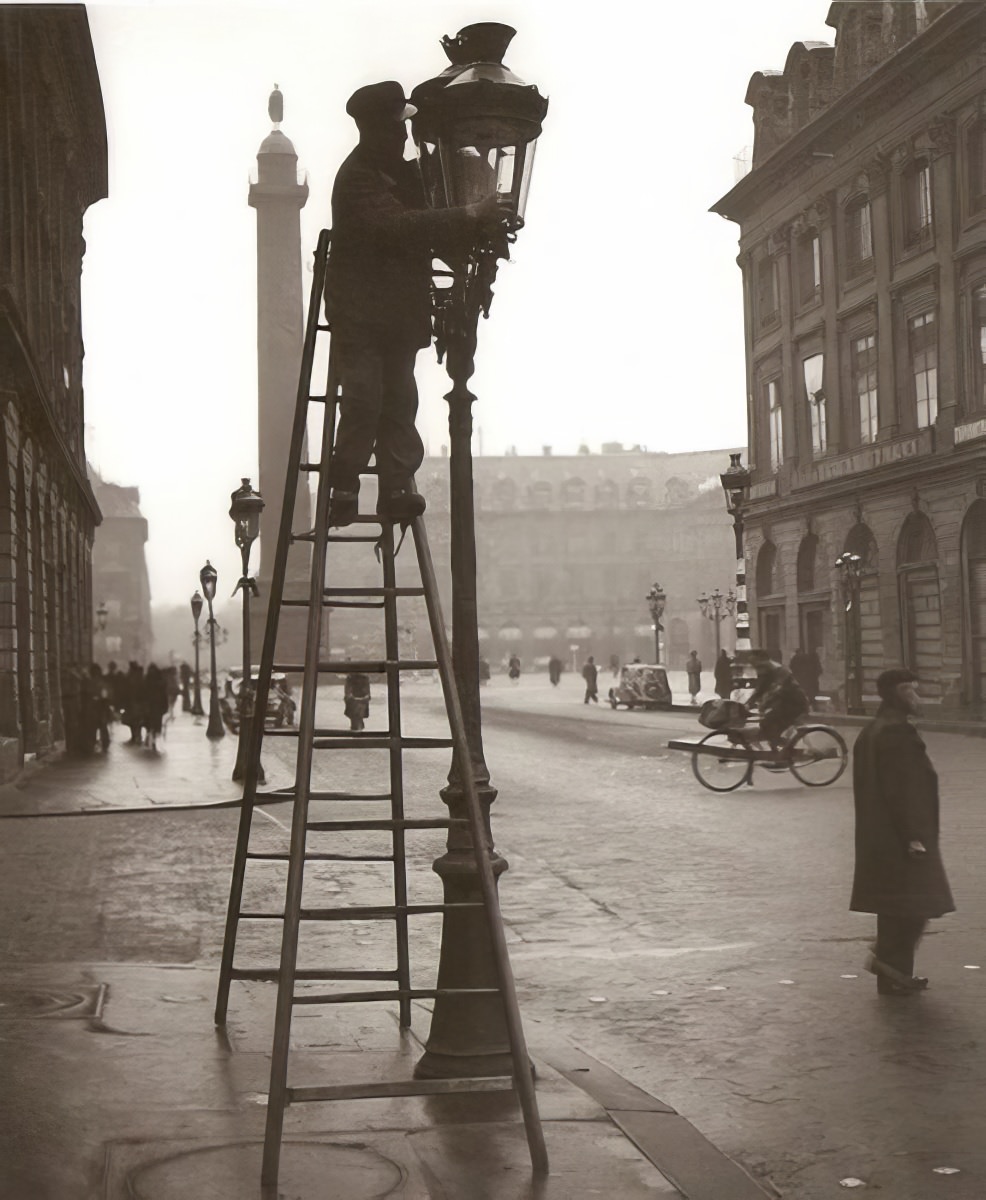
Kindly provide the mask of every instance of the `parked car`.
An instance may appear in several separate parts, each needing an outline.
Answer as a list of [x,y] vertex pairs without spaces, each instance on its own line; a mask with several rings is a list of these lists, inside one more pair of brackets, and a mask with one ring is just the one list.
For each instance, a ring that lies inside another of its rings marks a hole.
[[609,689],[608,697],[611,706],[614,710],[623,704],[627,709],[641,708],[650,709],[671,708],[672,696],[665,669],[658,665],[633,663],[622,667],[618,683]]
[[[294,725],[296,706],[285,675],[276,671],[271,677],[265,716],[265,727],[281,727],[285,725]],[[240,698],[243,672],[241,668],[233,668],[228,671],[220,701],[220,708],[224,722],[232,733],[238,733]],[[255,690],[258,682],[257,668],[253,670],[252,682]]]

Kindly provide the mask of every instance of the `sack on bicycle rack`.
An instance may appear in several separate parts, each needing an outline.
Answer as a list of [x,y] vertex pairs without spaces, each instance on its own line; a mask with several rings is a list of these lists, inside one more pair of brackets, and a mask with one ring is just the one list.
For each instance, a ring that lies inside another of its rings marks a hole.
[[746,705],[738,701],[720,698],[707,701],[702,706],[698,715],[698,720],[701,725],[713,729],[718,729],[728,726],[736,726],[741,725],[747,720],[748,712]]

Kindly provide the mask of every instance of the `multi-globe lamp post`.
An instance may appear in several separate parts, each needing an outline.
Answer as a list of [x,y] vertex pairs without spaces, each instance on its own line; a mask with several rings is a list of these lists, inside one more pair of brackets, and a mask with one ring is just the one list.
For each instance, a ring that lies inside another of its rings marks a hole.
[[736,604],[736,596],[731,588],[724,596],[716,586],[710,595],[704,592],[697,599],[701,615],[713,623],[715,632],[715,653],[717,661],[721,651],[721,632],[720,628],[722,621],[735,612]]
[[[474,371],[479,314],[488,315],[498,266],[523,223],[536,143],[548,102],[501,63],[515,30],[499,23],[472,24],[441,41],[451,66],[414,89],[409,100],[418,109],[411,126],[428,205],[437,209],[456,208],[495,197],[502,215],[499,229],[458,245],[442,256],[449,269],[435,278],[448,286],[434,288],[435,345],[453,385],[449,394],[452,610],[452,654],[454,671],[494,879],[508,867],[493,849],[489,812],[496,795],[484,757],[481,724],[472,453],[472,406],[476,398],[467,385]],[[419,1076],[442,1077],[508,1074],[511,1063],[503,1003],[498,995],[464,991],[496,988],[497,978],[490,937],[479,902],[483,894],[466,816],[465,791],[454,760],[441,796],[457,823],[450,828],[446,852],[433,866],[443,883],[445,903],[460,906],[445,911],[437,986],[459,990],[436,997],[428,1043],[415,1071]]]
[[217,740],[225,736],[225,732],[220,710],[218,688],[216,656],[216,622],[213,611],[213,604],[216,592],[218,574],[208,559],[200,572],[200,582],[208,609],[207,625],[209,630],[210,656],[210,691],[209,714],[206,736],[211,739]]
[[[250,634],[250,601],[252,595],[260,595],[256,580],[249,575],[249,562],[252,545],[259,534],[261,515],[265,506],[262,497],[252,489],[249,478],[243,477],[239,488],[232,493],[229,514],[234,523],[236,545],[240,549],[242,573],[234,591],[242,590],[242,636],[243,670],[240,687],[239,704],[239,735],[236,761],[231,779],[238,782],[245,777],[254,717],[254,692],[252,674]],[[263,782],[262,768],[257,777]]]
[[204,602],[201,593],[196,589],[191,598],[190,603],[194,626],[193,641],[195,657],[193,701],[191,711],[193,715],[198,716],[204,715],[201,696],[200,662],[200,649],[202,636],[199,627],[199,623]]
[[661,664],[660,636],[664,628],[660,620],[665,613],[667,595],[656,581],[645,597],[651,617],[655,640],[655,664]]
[[850,714],[860,715],[865,712],[862,701],[861,624],[860,599],[863,562],[859,555],[847,551],[840,555],[834,564],[839,571],[844,604],[845,678],[846,710]]

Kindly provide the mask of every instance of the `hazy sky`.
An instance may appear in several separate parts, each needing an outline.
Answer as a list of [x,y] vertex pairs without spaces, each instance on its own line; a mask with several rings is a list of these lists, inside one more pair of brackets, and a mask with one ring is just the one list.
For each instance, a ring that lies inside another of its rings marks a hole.
[[[708,0],[703,4],[625,0],[604,4],[347,0],[265,5],[241,0],[235,5],[88,5],[108,124],[109,196],[87,212],[83,291],[86,415],[90,458],[108,481],[138,486],[151,531],[147,551],[154,603],[186,602],[207,556],[220,570],[219,596],[229,595],[240,571],[227,506],[241,475],[256,477],[256,217],[246,198],[257,150],[270,128],[266,100],[276,81],[285,97],[283,131],[293,142],[311,189],[302,217],[303,261],[309,264],[319,229],[328,224],[331,182],[357,131],[343,110],[349,94],[364,83],[395,77],[409,89],[448,64],[438,40],[475,20],[502,20],[518,29],[505,63],[550,98],[523,229],[509,263],[501,266],[491,318],[482,324],[474,387],[483,453],[533,452],[550,443],[558,454],[615,440],[673,452],[745,443],[742,305],[735,226],[706,211],[734,182],[734,156],[753,141],[749,108],[742,102],[750,75],[759,68],[781,69],[793,40],[830,40],[826,0]],[[432,454],[447,440],[446,377],[429,350],[418,356],[422,432]]]

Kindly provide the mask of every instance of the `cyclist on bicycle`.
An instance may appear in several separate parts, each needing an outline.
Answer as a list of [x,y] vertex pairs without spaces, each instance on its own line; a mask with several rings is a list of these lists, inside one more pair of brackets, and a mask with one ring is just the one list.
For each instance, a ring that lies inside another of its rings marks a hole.
[[789,669],[772,660],[767,651],[753,650],[749,660],[756,670],[757,681],[747,704],[759,708],[760,718],[758,736],[769,743],[773,749],[780,749],[783,732],[809,713],[809,701]]

